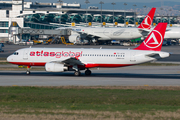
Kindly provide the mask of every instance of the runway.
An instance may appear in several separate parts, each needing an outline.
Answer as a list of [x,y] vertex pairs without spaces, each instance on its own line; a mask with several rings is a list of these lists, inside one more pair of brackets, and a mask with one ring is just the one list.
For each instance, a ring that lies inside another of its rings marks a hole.
[[31,75],[27,75],[26,76],[25,71],[0,71],[0,86],[11,86],[15,85],[20,86],[148,86],[179,86],[180,84],[180,66],[132,66],[124,68],[107,69],[92,70],[92,75],[90,76],[85,76],[82,72],[82,76],[78,76],[78,77],[73,75],[73,72],[55,73],[51,73],[43,71],[32,71]]

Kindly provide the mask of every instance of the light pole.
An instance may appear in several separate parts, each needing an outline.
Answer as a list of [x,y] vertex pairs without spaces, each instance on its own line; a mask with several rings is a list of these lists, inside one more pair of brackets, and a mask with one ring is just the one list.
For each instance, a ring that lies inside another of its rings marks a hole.
[[171,23],[170,22],[170,18],[172,9],[169,9],[169,26]]
[[[60,3],[60,5],[64,2],[61,0],[56,1]],[[60,27],[61,25],[61,12],[60,14]],[[61,6],[61,8],[62,8],[62,7]],[[61,11],[62,11],[62,10],[61,9]]]
[[125,8],[124,11],[124,26],[126,26],[126,11],[125,13],[127,3],[124,3]]
[[86,5],[86,24],[87,22],[87,4],[90,3],[88,0],[85,1]]
[[[178,15],[178,22],[180,25],[180,21],[179,18],[180,20],[180,15],[179,13]],[[179,12],[180,13],[180,9]]]
[[144,15],[146,15],[145,9],[146,7],[144,4],[143,8],[144,6]]
[[101,5],[101,25],[102,23],[102,4],[104,4],[104,2],[100,1],[99,5],[100,3]]
[[114,3],[110,3],[113,5],[113,24],[114,22],[114,5],[116,5],[116,3],[112,2]]
[[135,18],[136,20],[135,14],[136,12],[135,7],[138,5],[134,4],[133,7],[134,5],[134,23],[136,27],[136,21]]
[[[161,22],[163,22],[163,12],[161,14]],[[163,9],[164,8],[160,8],[161,11],[163,11]]]

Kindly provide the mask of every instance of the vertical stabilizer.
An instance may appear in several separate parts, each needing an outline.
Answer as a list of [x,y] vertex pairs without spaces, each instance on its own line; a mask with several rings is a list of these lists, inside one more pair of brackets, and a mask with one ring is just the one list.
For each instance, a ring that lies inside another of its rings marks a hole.
[[164,38],[165,30],[166,32],[167,23],[159,23],[154,29],[143,42],[141,45],[134,49],[137,50],[148,50],[157,51],[161,51],[161,49]]
[[141,29],[146,29],[147,30],[151,29],[151,27],[153,20],[156,9],[157,8],[152,8],[148,14],[144,19],[140,25],[137,27]]

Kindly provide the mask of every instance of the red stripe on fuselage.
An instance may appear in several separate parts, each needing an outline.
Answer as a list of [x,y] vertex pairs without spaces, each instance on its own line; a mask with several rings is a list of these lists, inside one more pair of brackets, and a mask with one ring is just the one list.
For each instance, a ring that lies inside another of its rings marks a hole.
[[[77,66],[80,68],[87,68],[102,67],[122,67],[134,65],[135,64],[85,64],[84,66],[82,65]],[[10,63],[18,65],[33,66],[45,66],[46,62],[10,62]]]
[[86,68],[100,67],[119,67],[130,66],[134,64],[86,64],[85,67]]
[[45,66],[46,62],[10,62],[10,63],[19,65],[32,66]]

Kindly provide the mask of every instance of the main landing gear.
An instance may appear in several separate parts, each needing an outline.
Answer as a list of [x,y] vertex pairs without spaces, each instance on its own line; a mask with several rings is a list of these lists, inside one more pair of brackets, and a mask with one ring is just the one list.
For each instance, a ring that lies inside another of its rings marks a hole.
[[[85,72],[86,77],[87,76],[90,76],[91,74],[91,72],[88,68]],[[81,74],[81,72],[79,71],[75,71],[74,74],[76,76],[80,76]]]
[[88,68],[85,72],[86,77],[87,76],[90,76],[91,74],[91,72]]
[[75,71],[74,74],[76,76],[80,76],[81,74],[81,72],[79,71]]
[[29,75],[30,73],[30,66],[27,66],[27,69],[26,74]]

